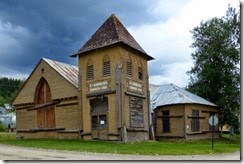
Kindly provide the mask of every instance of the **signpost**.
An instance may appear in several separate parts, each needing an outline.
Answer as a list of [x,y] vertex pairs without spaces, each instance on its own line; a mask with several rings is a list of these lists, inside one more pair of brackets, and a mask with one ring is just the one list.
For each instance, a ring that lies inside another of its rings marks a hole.
[[212,127],[212,151],[213,149],[213,144],[214,134],[215,126],[217,125],[219,120],[218,121],[218,117],[213,114],[209,119],[209,123]]

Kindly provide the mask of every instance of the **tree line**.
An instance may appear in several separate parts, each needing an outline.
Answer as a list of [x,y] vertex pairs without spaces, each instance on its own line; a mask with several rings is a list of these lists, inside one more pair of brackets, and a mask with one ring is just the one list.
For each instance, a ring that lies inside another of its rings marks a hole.
[[11,104],[12,101],[16,95],[20,88],[24,82],[25,80],[10,78],[5,77],[1,77],[0,80],[0,106],[4,106],[4,104]]

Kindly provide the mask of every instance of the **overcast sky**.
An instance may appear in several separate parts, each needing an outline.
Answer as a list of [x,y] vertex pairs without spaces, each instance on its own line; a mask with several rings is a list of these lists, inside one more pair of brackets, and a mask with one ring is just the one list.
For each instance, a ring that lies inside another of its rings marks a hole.
[[122,23],[148,54],[156,59],[149,62],[149,82],[153,84],[164,84],[173,83],[181,87],[186,87],[189,81],[186,72],[190,70],[193,65],[193,61],[191,57],[193,50],[189,47],[192,42],[190,30],[200,25],[200,22],[216,17],[224,16],[229,4],[234,7],[238,7],[239,0],[142,0],[138,1],[126,0],[43,0],[0,0],[0,77],[27,78],[39,60],[43,57],[75,65],[78,63],[77,58],[71,58],[70,55],[78,51],[83,45],[108,17],[113,13],[119,18]]

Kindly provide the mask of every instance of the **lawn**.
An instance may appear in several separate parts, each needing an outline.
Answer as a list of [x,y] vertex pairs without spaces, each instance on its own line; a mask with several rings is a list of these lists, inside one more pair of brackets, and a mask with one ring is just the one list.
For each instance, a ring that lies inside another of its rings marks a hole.
[[5,133],[0,133],[0,144],[6,144],[19,146],[26,147],[30,147],[47,149],[64,150],[72,151],[89,152],[108,153],[131,154],[157,155],[187,155],[206,154],[225,153],[237,151],[240,151],[240,135],[236,135],[232,144],[229,139],[229,135],[224,135],[223,138],[214,140],[214,148],[212,151],[212,143],[210,139],[197,140],[183,141],[185,140],[171,142],[155,141],[149,141],[130,143],[126,143],[106,141],[91,141],[77,140],[73,140],[61,139],[63,140],[55,139],[24,139],[22,140],[16,139],[16,134],[12,133],[13,134]]

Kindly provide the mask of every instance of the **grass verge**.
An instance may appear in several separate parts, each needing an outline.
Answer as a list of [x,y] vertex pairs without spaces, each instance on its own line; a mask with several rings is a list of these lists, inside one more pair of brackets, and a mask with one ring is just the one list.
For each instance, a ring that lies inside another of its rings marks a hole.
[[127,154],[132,154],[155,155],[194,155],[222,153],[227,153],[236,151],[240,151],[240,135],[236,135],[233,142],[230,142],[229,135],[224,135],[223,138],[214,140],[214,148],[212,151],[212,143],[210,139],[196,140],[191,140],[187,141],[185,140],[170,142],[149,141],[130,143],[126,143],[106,141],[86,141],[82,140],[52,139],[32,139],[16,140],[16,133],[0,133],[0,144],[6,144],[25,147],[30,147],[48,149],[62,150],[84,152],[110,153]]

